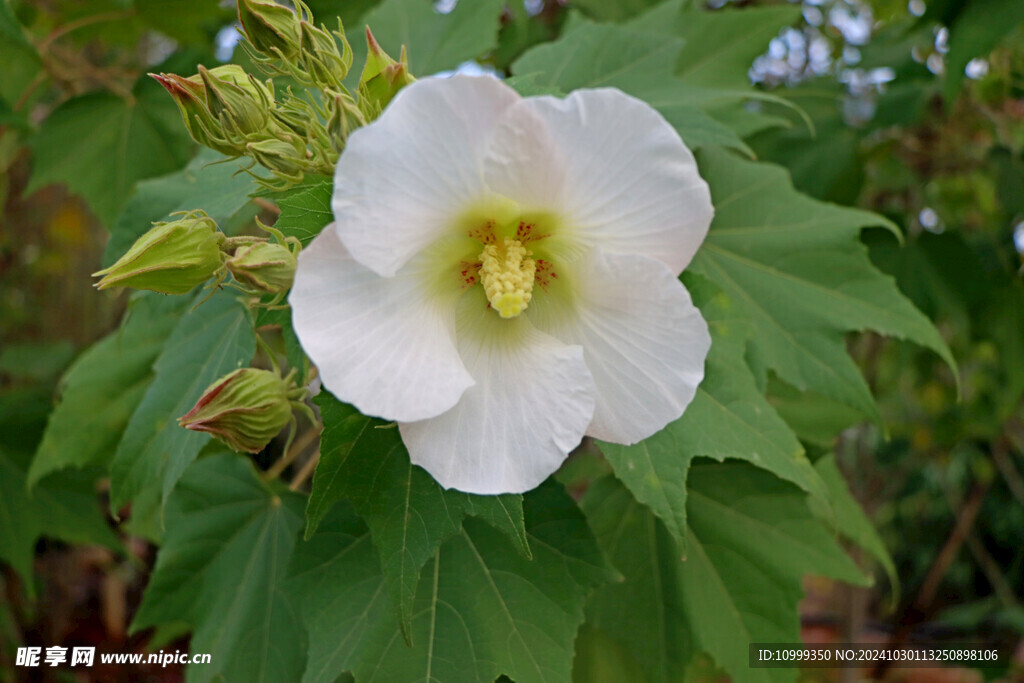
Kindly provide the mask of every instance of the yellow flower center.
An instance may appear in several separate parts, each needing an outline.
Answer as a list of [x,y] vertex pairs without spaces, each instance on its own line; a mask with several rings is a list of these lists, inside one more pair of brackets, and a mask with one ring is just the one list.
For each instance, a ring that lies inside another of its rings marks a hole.
[[536,263],[533,258],[528,258],[531,254],[519,240],[505,238],[485,246],[479,257],[481,264],[479,271],[479,277],[491,306],[505,319],[516,317],[526,309],[531,299],[536,272]]

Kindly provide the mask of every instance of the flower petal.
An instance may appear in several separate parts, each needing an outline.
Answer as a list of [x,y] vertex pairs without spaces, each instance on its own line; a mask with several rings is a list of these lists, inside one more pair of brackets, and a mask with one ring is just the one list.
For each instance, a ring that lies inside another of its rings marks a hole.
[[433,419],[399,424],[412,461],[426,469],[442,486],[478,494],[518,493],[532,489],[557,470],[569,452],[580,442],[594,412],[594,386],[579,346],[568,346],[534,328],[524,316],[505,321],[486,307],[486,300],[479,291],[470,291],[459,304],[459,351],[476,383],[468,389],[454,408]]
[[704,376],[704,362],[711,343],[707,325],[682,284],[663,263],[643,256],[592,253],[587,261],[576,265],[571,274],[572,296],[560,297],[536,291],[529,310],[531,321],[543,331],[568,344],[582,345],[585,359],[597,387],[595,414],[586,434],[607,441],[630,444],[646,438],[681,416]]
[[449,229],[460,211],[485,194],[480,164],[500,114],[519,99],[518,94],[495,78],[456,75],[450,78],[429,78],[418,81],[401,90],[377,121],[352,133],[336,167],[332,206],[339,234],[346,248],[358,262],[383,276],[393,276],[406,261]]
[[289,301],[293,310],[292,323],[303,348],[318,367],[324,387],[341,400],[353,404],[363,413],[395,420],[418,420],[438,415],[451,408],[473,381],[456,352],[454,302],[444,296],[431,296],[413,260],[396,277],[384,278],[356,262],[343,246],[335,231],[328,227],[302,251]]
[[709,187],[699,174],[694,156],[664,118],[646,103],[614,89],[577,90],[563,100],[547,96],[522,99],[504,112],[485,160],[485,177],[490,188],[530,207],[557,211],[573,226],[584,245],[601,249],[605,253],[641,254],[664,262],[677,275],[687,266],[706,235],[713,216]]

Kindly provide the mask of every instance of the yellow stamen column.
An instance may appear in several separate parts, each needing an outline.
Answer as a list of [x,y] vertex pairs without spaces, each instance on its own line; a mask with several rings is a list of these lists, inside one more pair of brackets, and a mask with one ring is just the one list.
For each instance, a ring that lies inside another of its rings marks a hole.
[[499,243],[486,245],[480,255],[481,265],[479,272],[481,282],[491,306],[505,319],[516,317],[526,309],[531,299],[537,263],[529,257],[530,253],[518,240],[505,238]]

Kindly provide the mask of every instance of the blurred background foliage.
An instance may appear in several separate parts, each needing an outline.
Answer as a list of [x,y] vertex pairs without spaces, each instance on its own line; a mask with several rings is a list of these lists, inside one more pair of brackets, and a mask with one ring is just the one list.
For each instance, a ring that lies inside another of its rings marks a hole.
[[[1024,289],[1020,280],[1024,247],[1024,1],[1004,0],[805,0],[800,21],[756,49],[750,80],[798,105],[799,112],[760,100],[747,105],[779,123],[746,139],[759,158],[786,165],[799,189],[819,199],[860,206],[887,215],[903,232],[903,245],[881,229],[863,234],[873,259],[938,326],[961,366],[959,382],[933,353],[870,334],[850,336],[849,346],[880,404],[882,424],[864,422],[857,412],[823,397],[800,394],[775,377],[764,377],[772,402],[814,453],[834,451],[853,491],[873,519],[896,563],[899,584],[855,589],[809,601],[805,619],[849,636],[880,628],[900,635],[984,631],[1024,635]],[[0,557],[5,563],[0,594],[0,671],[10,671],[12,647],[25,642],[47,645],[73,638],[125,651],[145,646],[152,633],[128,638],[125,627],[141,590],[153,548],[139,539],[117,539],[95,501],[106,485],[90,471],[44,477],[31,499],[24,492],[25,472],[46,422],[61,373],[79,352],[114,328],[127,300],[94,293],[89,274],[99,268],[107,233],[139,182],[183,169],[195,152],[172,101],[145,74],[150,71],[191,73],[198,62],[211,66],[232,58],[233,6],[204,0],[0,0],[0,410]],[[624,21],[657,3],[653,0],[508,0],[497,48],[476,67],[503,73],[525,49],[554,37],[578,13],[599,21]],[[377,0],[319,0],[309,3],[317,17],[337,16],[354,26]],[[770,0],[710,1],[708,7],[794,4]],[[148,646],[175,642],[175,632],[155,634]],[[114,669],[94,674],[113,681],[133,673]],[[449,12],[454,2],[441,1],[434,9]]]
[[[855,493],[871,514],[895,560],[902,585],[897,609],[887,617],[898,631],[955,629],[1024,632],[1024,470],[1021,398],[1024,387],[1024,290],[1021,285],[1024,217],[1024,2],[850,2],[805,3],[805,25],[783,32],[753,69],[754,79],[781,88],[813,118],[813,134],[793,118],[791,128],[760,133],[750,143],[761,157],[787,165],[798,188],[821,199],[858,205],[886,215],[902,228],[904,245],[881,231],[864,235],[876,266],[895,277],[902,291],[938,325],[960,364],[960,387],[942,363],[912,347],[867,334],[849,342],[878,400],[888,434],[867,423],[844,431],[838,445],[839,459]],[[877,595],[873,606],[857,605],[853,619],[880,618],[883,596]],[[806,410],[806,396],[791,406],[784,390],[776,397],[788,420],[792,410]],[[837,406],[832,415],[841,424],[843,409]],[[829,412],[821,400],[814,410]]]

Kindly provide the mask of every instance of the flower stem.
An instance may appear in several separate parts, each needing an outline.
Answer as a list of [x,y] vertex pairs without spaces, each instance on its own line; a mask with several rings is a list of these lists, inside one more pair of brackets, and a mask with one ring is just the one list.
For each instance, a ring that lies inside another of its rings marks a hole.
[[314,428],[308,430],[302,434],[286,453],[265,472],[264,477],[268,480],[276,479],[315,439],[319,438],[320,432],[320,428]]
[[289,489],[296,492],[306,480],[312,475],[315,470],[320,458],[320,451],[318,450],[303,466],[289,485]]
[[40,42],[37,48],[39,52],[45,52],[52,43],[59,38],[71,32],[89,25],[109,21],[114,21],[132,16],[135,10],[129,10],[127,11],[117,11],[102,13],[84,17],[60,26],[55,29],[45,38]]

